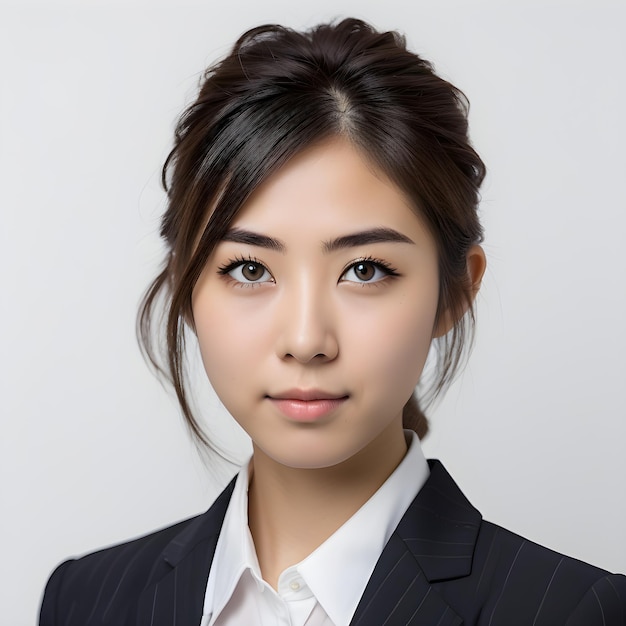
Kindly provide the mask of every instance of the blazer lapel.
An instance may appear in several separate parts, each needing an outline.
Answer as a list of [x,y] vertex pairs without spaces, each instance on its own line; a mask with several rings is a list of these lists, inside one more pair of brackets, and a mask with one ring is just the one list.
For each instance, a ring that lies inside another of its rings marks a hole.
[[463,622],[448,606],[432,588],[418,564],[397,533],[393,534],[379,560],[351,622],[351,626],[367,626],[373,624],[384,626],[410,625],[447,626],[458,625]]
[[[437,592],[432,583],[470,575],[473,552],[481,522],[481,515],[467,500],[439,461],[430,461],[430,476],[409,508],[391,537],[379,559],[351,622],[351,626],[368,626],[374,623],[381,626],[459,626],[463,621]],[[206,585],[219,534],[234,485],[234,479],[208,511],[191,522],[163,551],[138,602],[136,626],[199,626],[201,619]]]
[[470,575],[474,548],[482,518],[479,512],[469,503],[439,461],[430,461],[430,476],[403,517],[382,553],[353,617],[350,626],[364,626],[369,624],[415,626],[447,626],[460,625],[463,621],[430,584]]
[[148,583],[139,599],[137,613],[137,626],[199,626],[201,619],[207,581],[219,534],[234,486],[234,479],[206,513],[193,520],[179,535],[168,544],[155,566]]

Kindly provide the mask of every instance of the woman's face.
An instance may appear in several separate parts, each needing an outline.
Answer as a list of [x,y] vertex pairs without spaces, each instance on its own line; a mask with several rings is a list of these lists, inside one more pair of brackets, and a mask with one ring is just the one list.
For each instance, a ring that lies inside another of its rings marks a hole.
[[438,295],[438,267],[435,243],[401,191],[367,162],[347,141],[334,139],[301,153],[265,182],[246,203],[209,259],[193,293],[193,314],[205,370],[220,400],[253,440],[254,448],[285,466],[304,468],[331,467],[367,450],[385,450],[385,443],[401,435],[403,407],[420,377],[434,332]]

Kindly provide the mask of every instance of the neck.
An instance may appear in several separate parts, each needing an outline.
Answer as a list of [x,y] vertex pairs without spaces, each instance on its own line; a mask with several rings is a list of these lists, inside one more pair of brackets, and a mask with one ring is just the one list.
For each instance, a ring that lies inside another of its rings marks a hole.
[[407,447],[402,428],[395,427],[386,432],[352,457],[335,466],[310,469],[286,467],[254,446],[252,463],[253,469],[249,491],[249,525],[263,577],[275,589],[279,575],[284,569],[301,561],[312,552],[341,526],[376,492],[398,465],[406,453]]

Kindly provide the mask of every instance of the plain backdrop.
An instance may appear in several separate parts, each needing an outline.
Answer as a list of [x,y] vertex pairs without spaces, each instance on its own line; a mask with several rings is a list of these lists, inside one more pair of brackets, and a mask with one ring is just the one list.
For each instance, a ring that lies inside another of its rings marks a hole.
[[[473,2],[385,0],[278,0],[231,2],[75,2],[0,4],[0,312],[1,518],[0,621],[8,626],[34,624],[42,590],[51,569],[62,559],[132,537],[205,510],[235,469],[204,462],[194,450],[171,395],[157,382],[140,358],[133,331],[137,301],[162,260],[157,224],[165,203],[158,172],[170,146],[174,120],[194,95],[202,69],[221,56],[246,28],[272,21],[299,28],[350,14],[406,33],[411,48],[434,62],[439,73],[463,89],[470,99],[473,142],[489,168],[481,207],[489,269],[479,298],[477,344],[466,371],[431,413],[432,433],[424,444],[428,456],[442,459],[470,500],[490,519],[536,541],[614,571],[626,571],[626,411],[624,407],[626,332],[626,221],[625,148],[626,6],[624,2]],[[247,443],[199,377],[202,410],[220,442],[241,460],[247,456]]]

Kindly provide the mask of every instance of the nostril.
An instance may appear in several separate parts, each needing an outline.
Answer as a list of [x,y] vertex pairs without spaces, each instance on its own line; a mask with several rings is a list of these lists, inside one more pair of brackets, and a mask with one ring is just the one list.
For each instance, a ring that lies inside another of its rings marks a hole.
[[297,316],[292,315],[281,324],[274,346],[276,354],[281,358],[287,360],[294,360],[301,363],[321,363],[335,359],[338,352],[338,338],[334,329],[330,322],[322,321],[320,315],[315,316],[314,323],[308,318],[300,321]]

